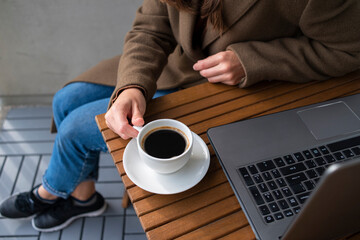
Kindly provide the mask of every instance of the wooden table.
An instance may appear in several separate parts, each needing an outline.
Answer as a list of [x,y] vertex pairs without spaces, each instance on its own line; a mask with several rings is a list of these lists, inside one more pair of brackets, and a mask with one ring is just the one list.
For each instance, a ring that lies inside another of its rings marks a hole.
[[[211,161],[209,169],[203,180],[194,187],[182,193],[171,195],[158,195],[143,190],[135,185],[127,176],[122,163],[124,149],[128,141],[123,140],[106,126],[103,114],[96,117],[97,123],[121,177],[134,208],[148,239],[213,239],[217,238],[228,239],[255,239],[255,236],[222,170],[206,135],[206,130],[212,127],[236,121],[277,112],[360,92],[360,70],[342,77],[320,82],[312,82],[301,84],[274,81],[270,82],[263,82],[245,89],[219,84],[206,83],[155,99],[148,104],[145,118],[146,122],[161,118],[171,118],[179,120],[187,125],[205,141],[209,148],[211,156]],[[360,239],[360,233],[347,238],[353,240]]]

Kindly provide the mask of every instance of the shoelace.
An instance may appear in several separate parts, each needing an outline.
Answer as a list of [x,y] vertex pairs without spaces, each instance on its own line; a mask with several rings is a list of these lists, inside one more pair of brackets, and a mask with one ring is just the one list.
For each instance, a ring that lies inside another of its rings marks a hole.
[[35,203],[31,198],[31,196],[29,192],[27,193],[23,193],[18,195],[16,202],[18,209],[23,212],[29,213],[33,212],[35,207]]

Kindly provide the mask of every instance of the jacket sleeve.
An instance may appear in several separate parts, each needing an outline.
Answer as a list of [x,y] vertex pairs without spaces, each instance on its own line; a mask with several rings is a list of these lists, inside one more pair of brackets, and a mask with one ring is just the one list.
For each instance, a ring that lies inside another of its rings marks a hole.
[[139,87],[143,92],[147,100],[150,100],[156,91],[156,81],[158,78],[167,62],[167,57],[175,49],[176,43],[170,26],[166,4],[162,3],[158,0],[145,0],[142,5],[138,10],[131,31],[128,32],[126,36],[122,55],[119,63],[117,81],[116,87],[112,97],[112,101],[116,98],[119,93],[123,89],[130,85]]
[[324,80],[331,77],[341,76],[345,74],[359,69],[360,65],[360,0],[310,0],[304,10],[299,22],[299,28],[303,34],[295,38],[281,38],[266,42],[251,41],[232,44],[227,49],[236,52],[244,67],[246,76],[240,84],[240,87],[246,87],[263,80],[283,80],[295,82],[304,82],[312,80]]

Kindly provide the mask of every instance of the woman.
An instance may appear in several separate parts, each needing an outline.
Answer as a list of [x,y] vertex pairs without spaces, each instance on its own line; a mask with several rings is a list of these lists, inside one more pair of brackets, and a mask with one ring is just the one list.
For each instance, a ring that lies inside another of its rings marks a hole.
[[185,87],[205,81],[246,87],[263,80],[281,80],[297,82],[320,80],[343,75],[360,67],[360,2],[356,0],[300,0],[296,1],[278,0],[145,0],[137,13],[132,30],[127,34],[122,56],[105,61],[77,78],[57,93],[54,99],[54,119],[58,132],[51,161],[43,179],[43,184],[28,192],[19,194],[6,200],[0,207],[0,211],[3,216],[14,218],[28,217],[34,215],[33,222],[34,228],[41,231],[50,231],[62,229],[75,219],[84,216],[97,216],[105,210],[105,203],[101,195],[95,190],[99,152],[107,150],[93,119],[95,115],[105,112],[107,107],[106,119],[107,125],[124,139],[136,137],[138,132],[131,125],[140,126],[144,124],[143,116],[146,108],[146,102],[153,98],[156,90]]

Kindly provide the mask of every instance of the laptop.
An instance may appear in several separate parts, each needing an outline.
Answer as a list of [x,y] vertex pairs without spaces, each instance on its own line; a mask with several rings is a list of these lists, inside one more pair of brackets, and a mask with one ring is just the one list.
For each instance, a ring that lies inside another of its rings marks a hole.
[[336,239],[360,231],[360,94],[357,94],[321,103],[211,128],[207,132],[208,137],[239,202],[257,238],[264,240],[273,240]]

